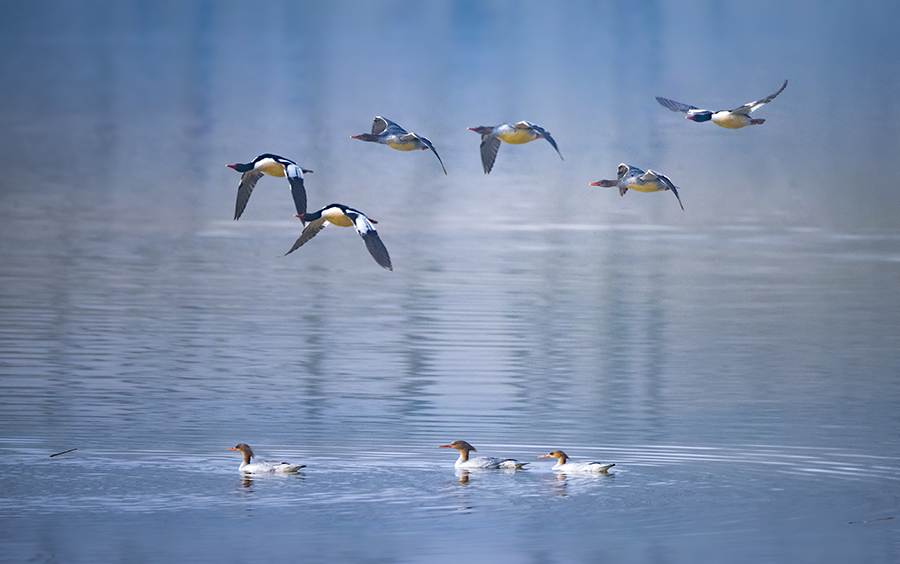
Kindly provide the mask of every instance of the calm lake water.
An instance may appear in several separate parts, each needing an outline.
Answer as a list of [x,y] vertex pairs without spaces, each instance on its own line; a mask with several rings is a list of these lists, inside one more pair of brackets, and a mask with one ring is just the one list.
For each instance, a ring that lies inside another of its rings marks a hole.
[[[6,165],[0,187],[0,446],[4,484],[0,496],[0,562],[233,562],[272,558],[323,562],[437,562],[515,559],[530,562],[897,562],[900,557],[900,197],[893,165],[900,136],[900,119],[885,113],[899,93],[895,7],[857,1],[809,14],[803,4],[764,3],[752,16],[729,4],[455,3],[125,2],[5,4],[0,22],[0,152]],[[311,210],[338,201],[374,217],[395,271],[379,269],[353,230],[330,227],[301,249],[281,259],[301,231],[283,179],[261,179],[240,222],[231,220],[239,176],[222,165],[279,153],[316,172],[306,177]],[[767,124],[738,131],[691,123],[655,104],[657,94],[719,110],[773,93],[787,77],[789,88],[757,113]],[[544,142],[501,147],[493,173],[483,175],[473,127],[525,119],[547,127],[566,161]],[[450,174],[427,152],[402,153],[348,138],[369,130],[374,115],[383,115],[432,139]],[[664,172],[679,186],[684,212],[671,194],[616,193],[587,183],[614,176],[619,161]],[[530,461],[526,470],[461,473],[452,468],[457,453],[437,446],[464,438],[482,454]],[[232,445],[248,442],[261,457],[307,464],[299,475],[243,477]],[[609,475],[566,477],[537,457],[557,448],[576,458],[616,463]],[[715,23],[744,21],[727,31]]]

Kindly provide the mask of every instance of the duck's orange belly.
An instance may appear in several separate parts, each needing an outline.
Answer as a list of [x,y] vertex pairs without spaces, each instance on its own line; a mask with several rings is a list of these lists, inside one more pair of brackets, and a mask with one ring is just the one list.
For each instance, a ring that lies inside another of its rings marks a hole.
[[496,136],[501,140],[507,143],[514,144],[522,144],[530,142],[536,139],[533,133],[529,130],[516,130],[509,133],[504,133]]
[[726,112],[724,113],[717,113],[713,115],[712,120],[715,124],[724,128],[733,129],[738,129],[748,125],[750,119],[746,116],[739,114],[731,114]]
[[328,209],[322,214],[325,219],[331,223],[343,227],[349,227],[353,226],[353,221],[339,209],[335,208]]
[[415,150],[419,148],[418,144],[414,141],[407,142],[396,140],[385,143],[390,147],[396,150],[403,151],[411,151]]
[[659,184],[655,183],[647,183],[645,184],[633,184],[626,187],[632,190],[647,193],[659,191],[664,190],[664,188],[661,188]]
[[266,174],[277,177],[285,177],[284,166],[276,161],[267,158],[259,163],[256,168]]

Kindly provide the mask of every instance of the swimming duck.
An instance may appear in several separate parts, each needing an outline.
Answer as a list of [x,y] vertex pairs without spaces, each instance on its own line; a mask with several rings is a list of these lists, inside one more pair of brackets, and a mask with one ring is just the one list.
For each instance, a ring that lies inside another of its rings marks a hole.
[[512,459],[506,459],[494,457],[481,457],[469,458],[469,452],[473,452],[477,450],[465,441],[458,440],[446,445],[439,446],[439,448],[454,448],[460,450],[460,455],[455,464],[455,468],[460,469],[520,469],[529,463],[519,461]]
[[562,472],[586,473],[590,472],[605,473],[612,467],[616,465],[612,463],[586,462],[567,462],[568,457],[562,450],[556,450],[537,458],[556,458],[558,462],[550,469]]
[[666,98],[656,97],[657,101],[663,106],[673,111],[686,113],[686,119],[698,122],[711,121],[717,125],[730,129],[738,129],[746,126],[763,124],[766,119],[759,118],[755,119],[750,118],[749,114],[765,104],[771,101],[786,88],[788,83],[786,79],[783,85],[776,93],[762,99],[745,104],[733,110],[723,110],[715,112],[680,103]]
[[592,186],[609,187],[619,187],[620,196],[624,196],[628,189],[644,192],[651,192],[671,190],[675,195],[682,209],[684,209],[675,185],[664,175],[651,169],[646,172],[636,167],[621,163],[617,170],[617,180],[602,180],[588,184]]
[[448,174],[440,157],[430,140],[418,134],[408,132],[396,123],[377,115],[374,119],[371,132],[353,136],[351,138],[369,142],[384,144],[399,151],[430,150],[435,154],[439,161],[445,174]]
[[315,212],[294,215],[306,224],[304,230],[291,248],[284,256],[293,252],[315,236],[329,223],[344,227],[354,226],[364,241],[368,250],[377,263],[387,270],[392,270],[391,261],[387,250],[378,235],[372,224],[377,222],[359,211],[341,204],[333,203]]
[[546,130],[539,126],[526,121],[521,121],[513,124],[503,124],[495,126],[481,126],[467,129],[480,134],[482,138],[480,148],[483,167],[486,174],[491,172],[501,141],[512,144],[524,144],[540,138],[546,139],[563,159],[555,141]]
[[294,465],[284,462],[279,462],[259,461],[251,463],[251,459],[255,456],[249,445],[241,443],[227,450],[238,451],[243,454],[243,461],[239,468],[240,472],[251,473],[274,472],[285,473],[297,472],[301,469],[307,467],[304,465]]
[[241,163],[225,165],[243,174],[238,189],[234,219],[238,220],[245,208],[252,192],[259,179],[265,174],[277,177],[287,177],[297,213],[303,215],[306,211],[307,199],[302,174],[314,172],[302,168],[292,161],[280,156],[266,153],[259,156],[249,163]]

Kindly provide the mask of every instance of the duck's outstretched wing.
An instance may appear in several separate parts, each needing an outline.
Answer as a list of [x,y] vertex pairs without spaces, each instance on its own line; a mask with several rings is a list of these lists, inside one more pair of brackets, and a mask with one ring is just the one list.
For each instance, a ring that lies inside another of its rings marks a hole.
[[374,259],[379,265],[388,270],[392,270],[391,260],[388,252],[370,221],[364,214],[359,211],[354,219],[354,225],[357,231],[364,241],[367,248]]
[[731,113],[736,114],[748,115],[763,105],[769,103],[785,89],[788,83],[786,79],[781,88],[776,92],[765,98],[745,104],[731,111]]
[[430,140],[423,136],[414,133],[410,134],[422,142],[429,149],[433,152],[438,159],[440,163],[446,176],[447,172],[445,166],[444,166],[441,158]]
[[307,224],[299,237],[295,242],[289,251],[282,256],[286,256],[300,247],[311,239],[323,229],[327,224],[327,220],[321,217],[312,221]]
[[656,97],[656,99],[660,105],[669,109],[672,111],[687,113],[692,110],[696,110],[700,109],[694,106],[681,103],[676,101],[661,97]]
[[285,165],[285,173],[291,188],[292,197],[294,201],[297,214],[302,216],[306,213],[307,203],[307,197],[304,185],[303,174],[303,170],[294,163]]
[[658,172],[648,168],[648,171],[642,175],[642,179],[646,181],[657,181],[663,184],[667,189],[672,191],[676,198],[682,210],[684,210],[683,205],[681,202],[676,186],[671,181],[668,177]]
[[483,167],[485,174],[490,173],[494,164],[500,144],[500,139],[496,136],[492,134],[487,134],[482,136],[482,140],[480,146],[480,151]]
[[234,220],[239,219],[243,212],[254,188],[258,181],[265,173],[255,170],[251,170],[242,174],[241,181],[238,188],[235,210]]
[[371,132],[374,135],[379,135],[386,130],[390,133],[401,135],[407,133],[405,129],[404,129],[396,123],[381,116],[376,116],[374,119]]
[[533,129],[539,133],[544,138],[550,143],[557,152],[562,160],[564,160],[559,150],[556,142],[546,130],[539,126],[532,124]]

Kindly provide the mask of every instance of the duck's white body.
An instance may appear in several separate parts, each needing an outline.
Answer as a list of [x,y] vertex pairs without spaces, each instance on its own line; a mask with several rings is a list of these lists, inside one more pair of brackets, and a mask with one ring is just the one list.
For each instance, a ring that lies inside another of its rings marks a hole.
[[242,452],[244,459],[238,470],[245,473],[290,473],[297,472],[306,465],[295,465],[283,462],[277,462],[263,461],[251,462],[251,459],[255,456],[251,448],[247,444],[241,443],[235,447],[227,449]]
[[601,473],[605,472],[616,464],[610,463],[606,464],[597,462],[566,462],[565,464],[558,463],[550,469],[551,470],[568,473]]
[[292,472],[296,472],[305,467],[304,465],[294,465],[282,462],[277,462],[261,461],[248,463],[244,462],[240,465],[239,470],[246,473],[259,473],[280,472],[285,473]]
[[461,453],[454,466],[458,469],[521,469],[526,463],[520,462],[514,459],[506,459],[494,457],[475,457],[464,460]]
[[714,113],[711,118],[711,121],[718,126],[729,129],[739,129],[749,125],[758,125],[764,123],[765,120],[761,118],[757,119],[751,118],[745,114],[735,113],[732,111],[722,110]]

